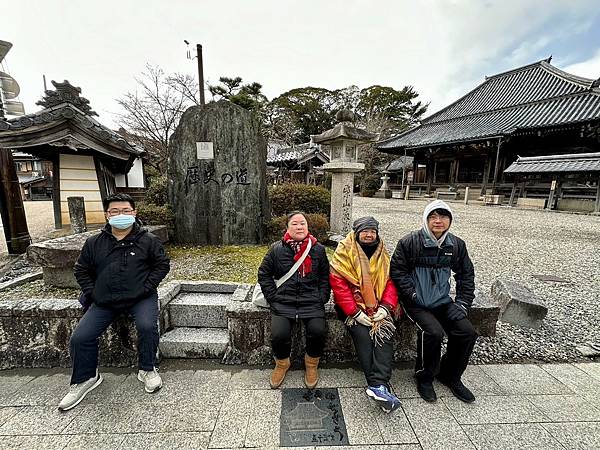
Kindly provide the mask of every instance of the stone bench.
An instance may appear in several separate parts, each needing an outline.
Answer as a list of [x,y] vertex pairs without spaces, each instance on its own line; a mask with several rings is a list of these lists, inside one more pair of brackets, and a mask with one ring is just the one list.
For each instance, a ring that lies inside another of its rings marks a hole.
[[[27,248],[27,254],[29,259],[34,263],[42,267],[44,282],[47,285],[62,288],[79,288],[74,276],[73,271],[74,264],[77,260],[85,242],[88,238],[100,232],[100,230],[70,235],[33,244]],[[147,226],[148,231],[154,234],[164,243],[168,241],[167,227],[163,225]]]
[[445,198],[453,199],[454,200],[458,199],[458,192],[454,191],[436,191],[436,199]]
[[[271,364],[272,356],[270,345],[270,309],[257,307],[249,301],[250,294],[245,301],[235,302],[227,307],[228,326],[230,338],[228,347],[222,362],[226,364],[252,364],[260,365]],[[331,302],[326,305],[326,317],[328,331],[323,359],[324,362],[335,362],[355,360],[355,352],[351,338],[344,324],[337,316]],[[470,316],[476,330],[482,336],[495,336],[498,317],[501,308],[488,296],[479,294],[476,298]],[[397,325],[397,330],[394,340],[394,361],[414,361],[416,348],[416,327],[404,316]],[[304,346],[304,334],[302,326],[296,326],[293,339],[292,359],[298,362],[302,359]]]
[[[81,306],[76,299],[9,299],[0,301],[0,369],[47,367],[70,367],[69,338],[83,314]],[[100,366],[126,367],[137,365],[137,334],[133,321],[123,314],[117,318],[100,340]],[[160,309],[159,321],[161,334],[169,325],[167,303],[178,293],[179,285],[167,283],[158,289]]]

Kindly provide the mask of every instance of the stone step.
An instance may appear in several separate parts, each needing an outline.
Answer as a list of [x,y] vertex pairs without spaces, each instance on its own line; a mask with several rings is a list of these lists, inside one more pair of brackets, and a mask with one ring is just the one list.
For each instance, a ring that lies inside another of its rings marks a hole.
[[185,293],[179,295],[169,304],[170,320],[171,326],[176,327],[195,327],[218,328],[227,328],[227,322],[226,309],[231,301],[231,294],[217,293]]
[[196,328],[180,327],[172,330],[161,336],[160,345],[160,351],[163,358],[195,358],[199,359],[203,358],[210,359],[221,358],[226,350],[229,339],[229,335],[227,329],[215,328]]

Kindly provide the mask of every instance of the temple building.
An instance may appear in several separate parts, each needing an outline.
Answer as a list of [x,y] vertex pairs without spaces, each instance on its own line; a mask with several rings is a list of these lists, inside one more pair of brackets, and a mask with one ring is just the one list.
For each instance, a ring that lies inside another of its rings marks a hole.
[[[458,100],[425,119],[417,127],[377,144],[379,150],[386,153],[414,156],[413,165],[415,175],[424,170],[424,177],[415,176],[411,186],[431,195],[436,191],[464,191],[465,186],[478,196],[486,194],[504,194],[506,201],[513,192],[514,176],[504,171],[520,157],[534,157],[596,153],[600,151],[600,79],[592,80],[567,73],[550,64],[550,58],[488,77],[481,84]],[[562,192],[572,192],[585,198],[595,198],[599,181],[597,174],[589,171],[565,173],[561,181]],[[520,192],[531,198],[547,198],[555,177],[551,172],[538,172],[520,179]]]
[[12,119],[0,118],[0,151],[16,151],[32,155],[39,160],[51,161],[52,187],[55,227],[59,228],[70,223],[67,198],[71,196],[84,196],[87,224],[100,224],[105,222],[102,199],[116,192],[116,180],[120,177],[126,176],[136,161],[145,152],[132,145],[115,132],[104,126],[92,117],[97,114],[90,108],[88,99],[80,97],[81,89],[73,86],[67,81],[60,83],[52,82],[56,89],[46,91],[43,99],[37,103],[43,108],[38,112]]

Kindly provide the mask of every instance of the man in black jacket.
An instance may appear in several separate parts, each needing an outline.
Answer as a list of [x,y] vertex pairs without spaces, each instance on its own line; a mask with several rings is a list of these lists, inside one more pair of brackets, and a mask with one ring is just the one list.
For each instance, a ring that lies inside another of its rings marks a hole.
[[137,330],[139,362],[138,380],[144,383],[145,392],[155,392],[162,387],[162,381],[155,368],[155,361],[159,340],[157,287],[170,270],[169,260],[159,239],[141,227],[136,219],[135,203],[128,194],[115,194],[106,198],[103,202],[107,224],[100,233],[88,238],[75,265],[74,273],[84,295],[92,301],[92,305],[79,322],[70,339],[70,349],[73,366],[70,389],[59,405],[59,410],[66,411],[76,406],[92,390],[102,382],[102,376],[97,372],[98,356],[98,339],[112,322],[117,314],[126,313],[133,316]]
[[[475,330],[467,317],[474,298],[474,270],[464,241],[448,231],[452,221],[452,211],[444,201],[436,200],[427,205],[423,214],[423,227],[407,235],[399,241],[390,264],[390,275],[396,286],[406,314],[417,325],[417,355],[415,372],[418,393],[425,400],[433,403],[437,398],[432,382],[435,377],[450,388],[455,396],[465,402],[473,402],[476,398],[460,379],[466,368],[477,337]],[[456,282],[456,295],[453,300],[450,296],[450,279],[452,271]],[[440,359],[442,339],[445,333],[448,337],[447,352]]]

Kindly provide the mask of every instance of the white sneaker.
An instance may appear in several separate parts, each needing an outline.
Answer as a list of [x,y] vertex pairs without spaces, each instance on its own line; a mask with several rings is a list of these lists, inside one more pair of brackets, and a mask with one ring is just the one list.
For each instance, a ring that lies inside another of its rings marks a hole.
[[71,409],[78,405],[83,400],[86,395],[101,384],[103,380],[102,376],[98,372],[96,376],[82,383],[74,384],[70,385],[69,392],[61,401],[58,406],[59,411],[66,411]]
[[139,381],[144,383],[144,388],[147,393],[153,393],[158,391],[162,386],[162,380],[155,367],[152,371],[139,370],[137,377]]

